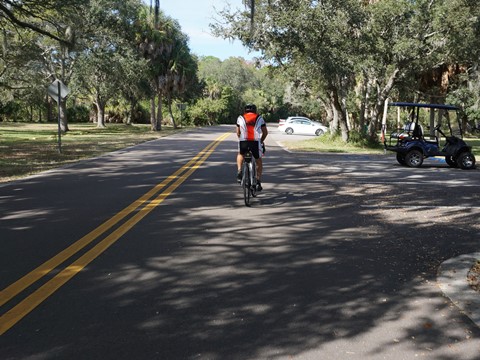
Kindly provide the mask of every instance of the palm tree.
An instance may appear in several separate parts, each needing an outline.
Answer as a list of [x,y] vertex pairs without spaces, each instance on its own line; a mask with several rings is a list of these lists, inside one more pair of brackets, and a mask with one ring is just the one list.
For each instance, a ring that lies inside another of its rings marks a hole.
[[164,27],[168,34],[171,46],[164,52],[160,61],[159,87],[158,90],[159,101],[165,97],[169,112],[174,128],[176,128],[176,125],[172,109],[172,102],[173,98],[183,93],[186,89],[188,84],[192,82],[196,79],[197,67],[197,63],[191,54],[188,45],[188,38],[185,34],[181,32],[180,26],[177,22],[167,18]]
[[148,62],[152,92],[151,102],[150,100],[152,130],[156,131],[161,129],[161,124],[163,120],[162,111],[162,104],[164,98],[166,100],[173,123],[174,127],[176,127],[173,115],[172,106],[172,99],[185,91],[187,85],[192,79],[196,79],[197,64],[190,53],[187,36],[182,32],[179,23],[175,20],[159,12],[159,24],[152,27],[151,17],[146,19],[144,28],[141,35],[139,49],[143,56]]
[[171,32],[171,19],[162,17],[162,24],[156,26],[154,22],[152,27],[152,17],[145,13],[144,27],[141,32],[139,44],[139,50],[143,57],[147,60],[149,71],[150,82],[152,90],[150,102],[150,119],[153,131],[157,131],[161,130],[161,124],[163,119],[162,114],[162,91],[165,85],[165,79],[163,76],[165,73],[165,59],[172,50],[173,42]]
[[254,17],[255,13],[255,0],[243,0],[244,5],[250,8],[250,18],[252,26],[253,26]]
[[[160,3],[160,0],[155,0],[154,11],[154,26],[157,30],[159,23]],[[150,11],[152,8],[152,1],[150,1]]]

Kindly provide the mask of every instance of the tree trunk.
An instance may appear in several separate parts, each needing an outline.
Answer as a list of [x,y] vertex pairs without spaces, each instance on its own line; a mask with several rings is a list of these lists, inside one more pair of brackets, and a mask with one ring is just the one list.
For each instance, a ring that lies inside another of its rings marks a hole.
[[331,132],[333,131],[332,120],[333,122],[333,116],[334,118],[332,107],[331,107],[329,102],[321,98],[319,98],[319,100],[321,103],[326,113],[326,120],[325,118],[326,123],[329,127]]
[[347,101],[345,97],[342,97],[341,102],[342,111],[345,115],[346,124],[347,126],[347,130],[350,131],[353,129],[353,125],[350,120],[349,114],[348,112]]
[[170,116],[172,120],[172,124],[174,129],[177,129],[177,127],[173,113],[172,108],[172,101],[171,96],[168,96],[168,109]]
[[369,101],[369,93],[368,78],[366,73],[364,73],[364,78],[361,87],[361,103],[360,107],[359,120],[360,131],[361,133],[366,135],[367,131],[365,130],[366,118],[366,113],[367,105]]
[[129,106],[129,108],[127,114],[126,125],[130,125],[132,124],[132,120],[134,116],[134,113],[136,105],[136,101],[130,101]]
[[151,129],[152,131],[156,131],[158,130],[156,114],[156,106],[155,102],[156,98],[153,94],[150,100],[150,117]]
[[377,140],[377,130],[379,121],[378,120],[378,116],[379,114],[376,106],[371,109],[370,123],[369,121],[368,128],[368,136],[370,140],[375,141]]
[[46,121],[49,122],[53,121],[53,117],[51,99],[47,93],[45,101],[46,109]]
[[334,106],[332,101],[331,103],[330,101],[329,106],[332,115],[331,128],[331,135],[332,137],[337,134],[337,133],[339,129],[339,115],[337,110]]
[[396,68],[389,76],[385,85],[383,88],[377,87],[377,99],[375,104],[371,110],[371,117],[368,130],[369,136],[370,139],[375,141],[377,138],[376,132],[378,128],[378,124],[380,123],[380,118],[383,114],[383,108],[385,104],[385,101],[394,85],[398,75],[401,69]]
[[66,113],[67,113],[66,108],[66,99],[62,99],[60,102],[60,127],[61,131],[65,133],[68,131],[69,131],[68,126],[68,121]]
[[162,107],[162,97],[160,91],[158,94],[157,114],[157,131],[161,131],[162,129],[163,116]]
[[339,100],[338,92],[336,86],[331,86],[330,93],[331,100],[334,113],[337,117],[338,122],[338,126],[341,131],[341,136],[343,141],[347,142],[349,138],[349,132],[346,117]]
[[97,95],[97,99],[95,103],[95,104],[97,108],[97,128],[104,128],[106,127],[105,122],[105,102],[101,101]]

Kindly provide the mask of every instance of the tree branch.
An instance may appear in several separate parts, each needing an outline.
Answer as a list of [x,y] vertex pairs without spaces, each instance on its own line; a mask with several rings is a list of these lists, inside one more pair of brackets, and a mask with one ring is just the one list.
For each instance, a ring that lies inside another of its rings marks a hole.
[[4,13],[11,22],[23,28],[29,29],[34,31],[40,34],[47,36],[60,42],[64,44],[68,44],[68,41],[62,39],[55,35],[36,26],[27,22],[22,21],[17,18],[9,9],[2,4],[0,2],[0,13]]

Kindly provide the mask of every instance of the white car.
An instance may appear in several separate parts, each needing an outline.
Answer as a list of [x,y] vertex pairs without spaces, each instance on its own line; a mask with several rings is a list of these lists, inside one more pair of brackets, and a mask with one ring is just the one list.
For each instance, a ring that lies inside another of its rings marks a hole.
[[305,117],[288,117],[286,120],[282,119],[279,120],[278,128],[280,131],[290,135],[293,134],[306,134],[319,136],[322,135],[328,131],[328,128],[320,123],[309,119]]

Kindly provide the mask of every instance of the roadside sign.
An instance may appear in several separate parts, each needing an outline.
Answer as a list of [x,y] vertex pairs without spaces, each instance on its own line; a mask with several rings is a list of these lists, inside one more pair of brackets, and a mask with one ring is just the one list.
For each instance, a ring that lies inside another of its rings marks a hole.
[[60,98],[62,100],[69,94],[70,90],[63,82],[57,79],[50,85],[49,86],[47,90],[49,95],[56,101],[58,102]]
[[47,88],[48,94],[57,102],[58,106],[58,150],[60,154],[62,152],[61,147],[61,101],[69,94],[70,90],[64,83],[57,79]]

